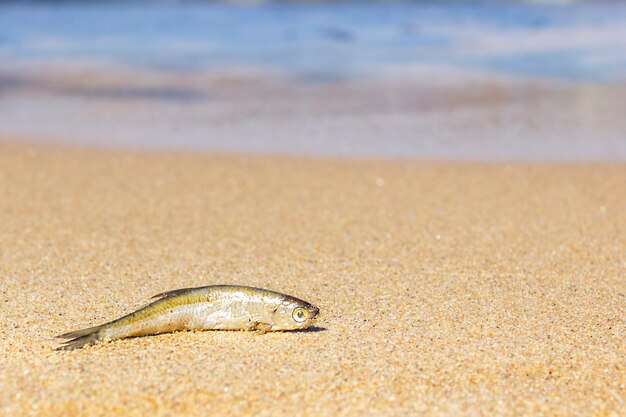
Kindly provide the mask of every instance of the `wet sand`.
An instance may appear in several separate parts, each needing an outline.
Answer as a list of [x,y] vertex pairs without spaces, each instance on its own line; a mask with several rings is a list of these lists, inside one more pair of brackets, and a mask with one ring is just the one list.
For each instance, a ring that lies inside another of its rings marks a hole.
[[[518,415],[617,416],[626,414],[626,306],[625,271],[626,201],[624,164],[526,164],[312,159],[280,157],[80,150],[0,145],[0,290],[0,414],[10,416],[269,415],[273,416],[382,415]],[[71,352],[56,352],[55,335],[108,321],[142,306],[154,294],[176,288],[220,283],[254,285],[290,293],[320,306],[321,314],[318,331],[258,335],[241,332],[188,332],[125,340]]]
[[111,148],[120,147],[137,149],[205,151],[360,157],[399,157],[449,159],[574,161],[605,160],[621,161],[626,159],[624,104],[626,100],[626,80],[609,83],[575,82],[507,76],[502,74],[441,67],[402,67],[375,74],[333,79],[312,79],[285,72],[244,68],[221,71],[171,71],[63,64],[31,68],[6,64],[0,70],[0,136],[27,136],[42,142]]

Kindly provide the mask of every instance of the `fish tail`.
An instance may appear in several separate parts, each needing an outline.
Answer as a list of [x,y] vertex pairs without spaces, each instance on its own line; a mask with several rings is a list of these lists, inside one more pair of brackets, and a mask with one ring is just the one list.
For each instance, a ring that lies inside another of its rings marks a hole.
[[57,338],[68,339],[74,339],[95,333],[102,329],[105,326],[101,325],[100,326],[96,326],[71,332],[70,332],[57,336]]
[[58,350],[70,350],[79,349],[89,345],[95,344],[103,340],[101,330],[107,325],[102,325],[67,333],[59,336],[59,338],[70,339],[63,342],[64,344],[55,349]]

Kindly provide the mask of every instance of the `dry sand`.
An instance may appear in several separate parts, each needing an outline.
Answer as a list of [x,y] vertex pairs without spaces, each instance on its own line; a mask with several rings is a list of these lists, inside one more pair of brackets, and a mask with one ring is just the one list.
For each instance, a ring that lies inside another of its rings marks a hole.
[[[191,415],[262,416],[423,415],[626,415],[626,258],[626,164],[513,164],[316,160],[280,157],[258,157],[48,149],[1,145],[0,150],[0,337],[0,415],[99,415],[142,416]],[[142,306],[155,293],[175,288],[219,283],[255,285],[282,291],[307,299],[321,307],[320,331],[296,333],[188,332],[125,340],[71,352],[56,352],[54,335],[107,321]]]

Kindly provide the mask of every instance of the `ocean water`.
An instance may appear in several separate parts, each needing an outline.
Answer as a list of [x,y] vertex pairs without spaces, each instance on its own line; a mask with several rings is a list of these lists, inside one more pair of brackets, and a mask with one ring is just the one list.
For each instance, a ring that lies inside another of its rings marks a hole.
[[0,139],[53,142],[110,147],[345,156],[507,160],[626,160],[626,88],[626,4],[618,2],[547,5],[521,3],[429,2],[290,4],[267,3],[255,6],[237,6],[208,2],[17,2],[0,3]]
[[414,65],[441,65],[570,80],[612,81],[626,76],[626,5],[621,3],[553,5],[466,3],[350,3],[309,5],[267,4],[259,6],[229,6],[210,3],[105,2],[30,3],[0,3],[0,66],[15,63],[81,62],[94,61],[141,68],[209,70],[249,67],[290,71],[321,79],[376,72],[391,67]]

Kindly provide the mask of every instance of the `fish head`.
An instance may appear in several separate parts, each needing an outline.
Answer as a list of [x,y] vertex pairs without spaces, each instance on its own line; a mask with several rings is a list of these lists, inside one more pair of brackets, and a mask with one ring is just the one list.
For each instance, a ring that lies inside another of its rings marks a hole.
[[276,330],[288,330],[305,329],[311,326],[316,320],[319,313],[319,309],[308,302],[292,297],[284,298],[274,313],[274,326]]

